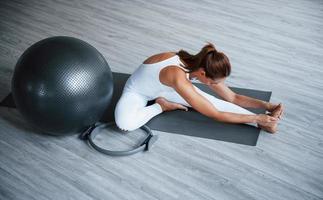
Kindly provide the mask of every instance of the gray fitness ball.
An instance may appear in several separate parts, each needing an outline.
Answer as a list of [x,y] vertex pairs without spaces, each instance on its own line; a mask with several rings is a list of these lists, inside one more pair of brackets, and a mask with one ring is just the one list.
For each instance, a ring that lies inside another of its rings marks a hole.
[[107,62],[101,54],[91,45],[81,40],[71,37],[60,36],[44,39],[34,44],[23,53],[16,64],[11,84],[12,88],[12,94],[17,108],[26,120],[32,125],[40,130],[50,134],[59,135],[74,133],[78,132],[100,120],[104,112],[109,105],[113,94],[113,80],[112,73]]

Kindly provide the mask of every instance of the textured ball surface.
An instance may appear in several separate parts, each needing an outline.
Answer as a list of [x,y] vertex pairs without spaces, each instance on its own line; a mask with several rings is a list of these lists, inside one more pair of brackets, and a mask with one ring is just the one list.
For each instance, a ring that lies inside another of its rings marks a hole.
[[11,84],[12,88],[12,94],[17,108],[27,121],[37,128],[47,133],[58,135],[75,133],[80,131],[99,120],[110,103],[113,92],[113,80],[112,73],[108,64],[102,55],[91,45],[81,40],[71,37],[60,36],[44,39],[34,44],[23,53],[16,64]]

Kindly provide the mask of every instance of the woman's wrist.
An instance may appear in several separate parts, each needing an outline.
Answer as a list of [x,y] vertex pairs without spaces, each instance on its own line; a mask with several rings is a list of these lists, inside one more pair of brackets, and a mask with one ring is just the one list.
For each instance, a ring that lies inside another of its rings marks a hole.
[[265,108],[267,111],[271,111],[273,106],[273,104],[269,102],[265,102]]
[[260,114],[256,114],[255,116],[254,114],[253,122],[251,123],[258,123],[259,115]]

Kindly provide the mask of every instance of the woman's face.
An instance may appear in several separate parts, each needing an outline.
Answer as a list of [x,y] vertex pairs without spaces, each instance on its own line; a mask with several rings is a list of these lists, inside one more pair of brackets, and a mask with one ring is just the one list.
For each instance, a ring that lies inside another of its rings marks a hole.
[[219,84],[217,83],[224,82],[226,78],[226,77],[219,78],[213,79],[212,79],[208,77],[206,77],[206,74],[204,70],[203,69],[199,69],[196,74],[196,77],[200,82],[205,84],[209,86],[213,84]]

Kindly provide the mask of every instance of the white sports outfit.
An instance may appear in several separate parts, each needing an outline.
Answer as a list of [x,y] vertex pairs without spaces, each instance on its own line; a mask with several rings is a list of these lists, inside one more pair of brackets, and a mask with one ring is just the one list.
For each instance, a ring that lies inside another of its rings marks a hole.
[[[159,72],[165,67],[171,65],[175,65],[181,68],[187,72],[188,70],[180,66],[180,63],[184,65],[181,61],[178,54],[163,61],[151,64],[141,64],[128,79],[124,87],[123,92],[118,102],[117,102],[114,114],[115,116],[115,121],[119,129],[131,131],[141,127],[145,124],[152,118],[162,112],[161,106],[157,103],[147,106],[147,102],[158,97],[163,97],[170,101],[178,103],[188,107],[192,107],[183,98],[171,87],[162,84],[159,80]],[[210,101],[219,111],[243,114],[255,114],[237,105],[217,98],[201,90],[194,85],[193,85],[197,92]],[[186,73],[189,80],[189,73]]]

